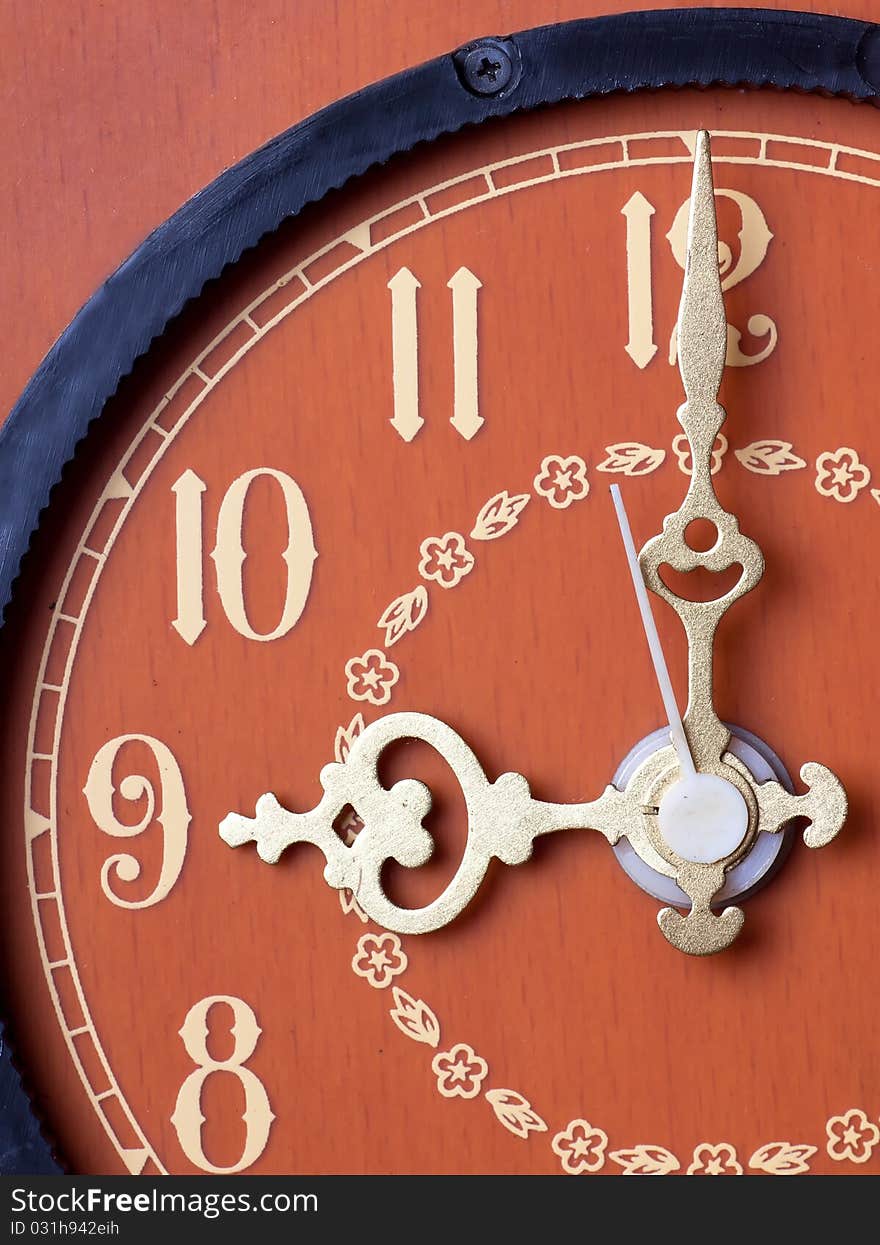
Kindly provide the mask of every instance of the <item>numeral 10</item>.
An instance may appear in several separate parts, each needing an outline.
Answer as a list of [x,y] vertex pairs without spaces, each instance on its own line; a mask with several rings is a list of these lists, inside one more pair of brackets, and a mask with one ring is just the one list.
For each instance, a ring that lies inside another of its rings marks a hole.
[[[219,509],[214,547],[210,554],[215,566],[217,594],[227,619],[236,632],[246,639],[263,642],[279,639],[291,631],[302,615],[310,590],[316,551],[308,506],[299,485],[287,473],[261,466],[236,478],[227,489]],[[262,476],[278,483],[285,503],[288,533],[287,547],[281,556],[286,566],[286,595],[281,616],[276,626],[267,632],[257,632],[250,622],[244,595],[243,568],[247,555],[242,542],[244,511],[250,486]],[[204,531],[203,500],[207,485],[191,470],[187,470],[172,487],[176,500],[177,615],[171,624],[187,644],[194,645],[206,627],[204,576]]]

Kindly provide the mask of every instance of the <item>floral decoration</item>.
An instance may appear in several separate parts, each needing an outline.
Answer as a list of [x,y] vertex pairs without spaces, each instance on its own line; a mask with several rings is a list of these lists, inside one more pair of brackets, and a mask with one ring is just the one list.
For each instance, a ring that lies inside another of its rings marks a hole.
[[867,486],[871,478],[870,469],[860,461],[857,451],[848,447],[841,447],[834,451],[829,451],[822,454],[816,460],[816,476],[815,487],[821,495],[843,503],[852,502],[861,490]]
[[485,1098],[492,1108],[499,1122],[514,1135],[526,1140],[531,1132],[547,1132],[547,1124],[533,1109],[530,1102],[516,1091],[508,1089],[496,1089],[486,1091]]
[[455,587],[473,568],[475,560],[473,554],[467,549],[463,535],[456,532],[447,532],[443,537],[428,537],[420,546],[419,573],[424,579],[438,583],[444,589]]
[[680,1169],[680,1162],[672,1152],[661,1146],[640,1144],[630,1149],[612,1151],[608,1157],[623,1168],[622,1174],[626,1176],[633,1175],[667,1175]]
[[753,442],[749,445],[734,451],[736,458],[748,470],[758,474],[775,476],[788,471],[806,468],[806,461],[794,452],[791,442],[777,439],[769,439]]
[[573,502],[585,499],[589,492],[589,483],[587,479],[587,468],[584,459],[576,455],[564,457],[557,455],[548,455],[542,461],[539,473],[534,479],[533,484],[535,491],[542,496],[556,509],[567,509]]
[[334,757],[339,764],[344,763],[355,740],[365,729],[365,722],[362,714],[358,712],[352,719],[347,728],[340,726],[337,730],[334,742]]
[[772,1175],[783,1176],[807,1174],[809,1170],[809,1160],[816,1151],[816,1147],[804,1144],[793,1144],[787,1141],[767,1143],[754,1152],[749,1161],[749,1167]]
[[432,1069],[437,1079],[437,1087],[440,1094],[448,1098],[459,1097],[472,1100],[480,1093],[482,1084],[488,1073],[488,1065],[485,1059],[476,1054],[471,1046],[466,1043],[457,1043],[449,1051],[437,1052],[432,1061]]
[[362,935],[358,942],[356,953],[352,960],[352,968],[356,975],[365,978],[372,987],[379,989],[383,989],[389,986],[394,978],[402,974],[407,967],[408,958],[401,945],[399,937],[395,933],[386,932],[381,934],[369,933]]
[[342,889],[338,892],[341,910],[345,915],[353,914],[364,924],[368,923],[368,917],[351,890],[347,889]]
[[562,1167],[565,1173],[571,1175],[592,1174],[597,1172],[605,1165],[605,1155],[608,1143],[608,1136],[603,1130],[593,1127],[587,1120],[577,1119],[570,1122],[566,1129],[555,1135],[551,1143],[554,1153],[560,1158]]
[[738,1161],[735,1148],[729,1143],[723,1142],[716,1145],[702,1143],[695,1148],[692,1161],[687,1170],[687,1175],[721,1176],[726,1175],[743,1175],[743,1168]]
[[[663,1147],[642,1145],[608,1154],[608,1135],[583,1118],[572,1120],[550,1143],[566,1175],[599,1173],[609,1157],[628,1175],[667,1175],[681,1168],[677,1157]],[[434,1055],[431,1066],[443,1098],[477,1099],[488,1075],[488,1062],[463,1041]],[[363,933],[352,961],[352,970],[376,989],[385,989],[408,967],[408,958],[396,933]],[[455,587],[474,568],[475,560],[460,533],[452,531],[420,543],[419,575],[443,588]],[[827,1152],[833,1160],[865,1164],[880,1144],[880,1127],[855,1107],[826,1121]],[[589,495],[586,461],[578,456],[547,455],[532,484],[554,509],[563,510]],[[816,489],[821,495],[849,503],[870,483],[871,473],[853,448],[841,447],[816,458]],[[388,703],[400,669],[380,649],[369,649],[360,657],[349,659],[345,667],[349,697],[379,706]],[[391,1018],[405,1037],[436,1048],[440,1041],[440,1023],[428,1005],[394,985]],[[484,1095],[500,1123],[518,1138],[527,1139],[531,1132],[547,1131],[546,1123],[523,1096],[509,1089],[487,1090]],[[807,466],[788,442],[766,439],[734,452],[742,465],[756,474],[775,475]],[[748,1163],[752,1169],[774,1175],[807,1174],[814,1145],[771,1142],[755,1151]],[[474,539],[492,540],[512,529],[529,499],[529,494],[510,495],[504,490],[484,504],[471,535]],[[389,646],[423,621],[428,605],[426,589],[419,587],[393,601],[379,620]],[[633,441],[606,447],[607,457],[597,469],[629,475],[646,475],[662,464],[664,453]],[[695,1147],[687,1175],[743,1175],[743,1169],[733,1144],[703,1142]],[[335,742],[336,761],[343,764],[355,739],[364,729],[363,716],[357,713],[347,728],[339,727]],[[692,463],[689,441],[681,434],[672,443],[680,471],[690,476]],[[720,432],[712,446],[711,474],[719,472],[729,443]],[[368,920],[351,891],[340,893],[342,910]],[[354,816],[338,828],[350,846],[361,826]],[[880,505],[880,489],[872,489],[871,495]]]
[[440,1025],[435,1013],[423,1000],[415,998],[395,985],[392,989],[394,1006],[389,1013],[397,1028],[406,1036],[414,1041],[427,1044],[435,1048],[440,1044]]
[[827,1143],[827,1151],[830,1157],[837,1161],[847,1160],[859,1164],[867,1162],[880,1141],[880,1128],[868,1119],[863,1110],[853,1108],[839,1116],[831,1117],[826,1123]]
[[385,629],[385,645],[391,647],[408,632],[414,631],[424,619],[428,606],[428,597],[426,588],[419,584],[415,589],[396,598],[386,609],[378,621],[377,626]]
[[350,659],[345,666],[348,694],[353,700],[368,701],[374,705],[379,706],[387,704],[391,697],[391,690],[398,681],[400,676],[399,669],[395,663],[387,659],[385,653],[378,649],[368,649],[362,656]]
[[510,495],[505,489],[491,498],[482,508],[470,534],[472,539],[487,541],[496,539],[506,534],[518,523],[520,514],[531,499],[529,494]]
[[606,457],[597,467],[598,471],[609,473],[618,473],[633,477],[646,475],[656,470],[664,462],[666,455],[664,449],[656,449],[639,442],[621,442],[605,447]]

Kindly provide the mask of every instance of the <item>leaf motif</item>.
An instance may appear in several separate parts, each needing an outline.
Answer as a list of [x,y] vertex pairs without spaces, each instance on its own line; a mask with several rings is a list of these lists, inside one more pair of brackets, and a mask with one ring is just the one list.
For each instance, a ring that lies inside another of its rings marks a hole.
[[794,1145],[788,1142],[772,1142],[759,1148],[750,1158],[749,1167],[779,1176],[805,1174],[809,1171],[808,1159],[816,1152],[816,1147],[807,1145]]
[[338,893],[341,908],[344,914],[354,913],[362,923],[367,924],[368,918],[355,897],[353,892],[347,889],[341,889]]
[[623,1175],[666,1175],[680,1169],[680,1163],[676,1156],[662,1146],[638,1145],[631,1149],[612,1151],[609,1157],[623,1168]]
[[389,647],[396,643],[403,635],[414,630],[424,619],[428,606],[427,589],[422,585],[418,585],[415,589],[396,598],[386,609],[379,620],[377,626],[385,629],[385,646]]
[[416,1000],[406,992],[398,987],[393,987],[392,992],[395,1005],[389,1013],[396,1026],[408,1037],[415,1041],[427,1044],[435,1048],[439,1045],[440,1035],[440,1026],[435,1013],[421,1000]]
[[340,836],[347,847],[351,847],[364,825],[363,821],[352,807],[346,813],[345,809],[343,814],[334,821],[334,828]]
[[806,467],[806,462],[793,452],[791,442],[770,439],[754,442],[743,448],[735,451],[735,456],[745,468],[757,474],[770,475],[778,475],[785,471],[800,469]]
[[621,473],[628,476],[641,476],[651,473],[659,467],[665,459],[665,450],[652,448],[638,442],[624,442],[605,447],[607,458],[597,466],[597,470],[610,473]]
[[517,523],[520,514],[530,500],[530,494],[511,495],[504,490],[494,496],[482,507],[471,533],[473,539],[486,541],[496,539],[510,531]]
[[516,1092],[508,1089],[488,1090],[485,1095],[500,1123],[512,1133],[525,1140],[531,1131],[543,1132],[547,1131],[547,1124],[532,1108],[528,1100]]
[[364,729],[365,725],[363,715],[359,712],[353,718],[347,728],[339,727],[336,734],[334,745],[334,755],[337,762],[342,763],[346,760],[354,740]]

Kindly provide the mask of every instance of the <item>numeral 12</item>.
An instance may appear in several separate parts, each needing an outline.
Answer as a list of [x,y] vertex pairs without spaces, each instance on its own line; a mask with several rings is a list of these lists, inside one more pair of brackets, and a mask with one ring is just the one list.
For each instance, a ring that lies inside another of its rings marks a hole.
[[[657,210],[640,191],[636,191],[620,211],[626,220],[626,250],[628,306],[628,339],[625,350],[641,370],[648,366],[659,348],[654,339],[652,265],[652,218]],[[734,203],[740,214],[740,253],[735,263],[730,245],[719,239],[719,263],[723,290],[729,290],[753,274],[764,261],[773,236],[760,207],[749,195],[729,189],[715,188],[716,198],[727,198]],[[741,350],[742,331],[728,324],[727,365],[743,367],[760,363],[774,351],[778,338],[777,325],[768,315],[756,314],[749,317],[747,327],[750,334],[769,339],[763,349],[750,356]],[[666,237],[674,258],[681,268],[685,267],[687,223],[690,201],[686,200],[678,210]],[[669,353],[670,365],[676,362],[676,334],[673,328]]]

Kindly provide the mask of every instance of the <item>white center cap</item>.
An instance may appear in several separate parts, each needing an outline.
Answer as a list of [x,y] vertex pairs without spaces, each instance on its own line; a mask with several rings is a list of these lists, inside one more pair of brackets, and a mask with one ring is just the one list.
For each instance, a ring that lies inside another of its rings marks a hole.
[[748,810],[744,798],[733,784],[716,775],[698,773],[679,780],[666,793],[661,800],[658,817],[660,833],[667,844],[682,858],[697,863],[712,863],[727,857],[741,845],[748,828]]

